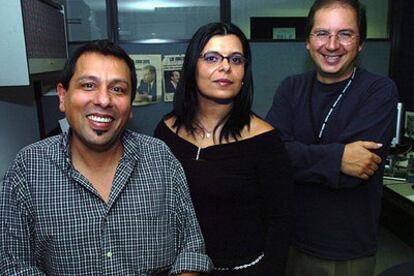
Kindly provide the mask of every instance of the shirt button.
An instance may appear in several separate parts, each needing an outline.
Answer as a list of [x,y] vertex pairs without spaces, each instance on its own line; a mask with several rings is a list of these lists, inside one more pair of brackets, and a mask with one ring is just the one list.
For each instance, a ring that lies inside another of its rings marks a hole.
[[109,250],[106,254],[106,255],[108,258],[112,257],[113,253],[110,251]]

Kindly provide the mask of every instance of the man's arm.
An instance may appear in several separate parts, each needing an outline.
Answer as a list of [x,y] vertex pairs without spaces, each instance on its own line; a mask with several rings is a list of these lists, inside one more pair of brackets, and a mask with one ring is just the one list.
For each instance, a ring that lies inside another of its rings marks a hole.
[[178,255],[174,264],[171,270],[171,274],[186,275],[198,275],[198,272],[209,272],[212,266],[211,261],[205,253],[204,241],[201,232],[195,213],[189,192],[183,169],[178,160],[174,159],[171,168],[174,172],[173,179],[175,202],[175,207],[179,220],[177,232],[179,242]]
[[29,198],[27,188],[25,181],[23,165],[18,162],[18,157],[13,165],[6,174],[4,180],[0,196],[0,275],[46,275],[36,264],[34,248],[32,215],[29,210],[28,203]]
[[[387,147],[382,147],[378,145],[387,143],[394,123],[394,116],[397,98],[396,89],[392,82],[381,80],[370,87],[371,96],[366,99],[362,108],[354,115],[355,119],[343,130],[337,142],[329,144],[305,144],[297,141],[293,134],[293,127],[296,110],[292,107],[292,99],[290,94],[294,86],[292,79],[287,79],[280,86],[274,98],[273,105],[266,118],[272,125],[279,129],[290,156],[294,170],[294,180],[324,183],[333,188],[350,187],[360,184],[361,179],[366,179],[377,169],[382,154]],[[376,141],[372,143],[364,143],[370,141]],[[354,142],[360,140],[364,142]]]
[[383,144],[365,141],[358,141],[345,145],[343,156],[341,162],[341,172],[349,176],[351,176],[366,180],[374,174],[382,160],[378,155],[372,152],[372,150],[376,150],[381,148]]

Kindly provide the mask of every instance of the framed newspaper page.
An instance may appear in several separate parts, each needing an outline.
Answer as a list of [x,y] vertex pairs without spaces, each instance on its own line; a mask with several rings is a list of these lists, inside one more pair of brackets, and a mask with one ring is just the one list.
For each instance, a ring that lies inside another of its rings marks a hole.
[[136,95],[132,103],[133,106],[138,106],[156,103],[160,103],[162,96],[162,68],[161,55],[129,55],[134,61],[136,69],[137,79]]
[[164,102],[172,102],[174,98],[175,93],[181,74],[181,69],[183,64],[184,56],[186,56],[182,54],[180,55],[165,55],[163,59],[163,73],[164,79],[163,83],[164,89]]

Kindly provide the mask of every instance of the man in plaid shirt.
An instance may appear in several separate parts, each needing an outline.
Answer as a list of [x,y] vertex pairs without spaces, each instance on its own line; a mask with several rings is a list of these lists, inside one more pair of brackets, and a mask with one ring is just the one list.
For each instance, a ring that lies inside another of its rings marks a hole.
[[20,152],[6,174],[0,197],[0,275],[11,275],[196,275],[200,272],[208,272],[211,266],[209,258],[204,253],[204,244],[191,202],[183,170],[166,145],[153,138],[124,129],[128,121],[132,117],[131,104],[135,94],[136,78],[134,63],[121,48],[107,41],[98,41],[78,48],[65,65],[61,81],[57,87],[60,111],[65,112],[70,128],[69,132],[40,141],[25,148]]

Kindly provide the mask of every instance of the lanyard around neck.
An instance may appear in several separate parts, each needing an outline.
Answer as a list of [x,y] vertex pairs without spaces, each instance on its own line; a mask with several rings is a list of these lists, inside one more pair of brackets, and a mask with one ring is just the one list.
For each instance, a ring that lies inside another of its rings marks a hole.
[[[341,92],[337,97],[331,107],[323,121],[322,125],[320,129],[317,137],[317,141],[320,141],[322,137],[327,123],[333,111],[353,81],[356,71],[356,67],[354,67],[353,72],[349,80],[346,85]],[[314,126],[314,114],[312,105],[312,101],[314,81],[313,81],[311,85],[310,97],[309,102],[309,107],[311,115],[312,127],[313,131],[315,129]]]

